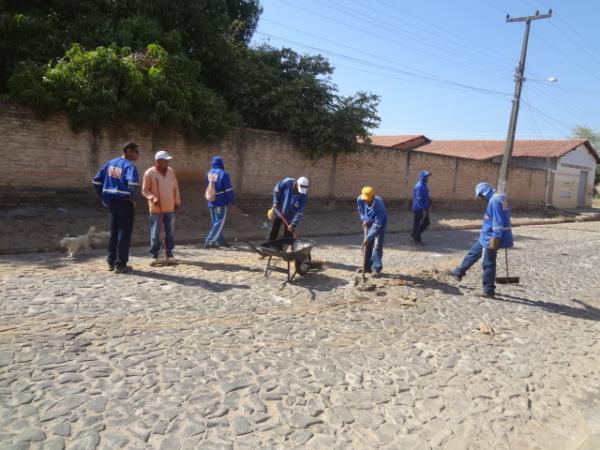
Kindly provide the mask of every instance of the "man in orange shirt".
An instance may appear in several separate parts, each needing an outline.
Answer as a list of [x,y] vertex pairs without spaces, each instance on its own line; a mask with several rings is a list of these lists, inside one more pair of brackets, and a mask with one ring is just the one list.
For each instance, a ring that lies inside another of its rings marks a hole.
[[164,243],[167,263],[177,263],[173,255],[174,243],[175,213],[181,203],[177,180],[173,169],[169,167],[169,161],[174,158],[165,150],[159,150],[155,155],[155,165],[145,172],[143,178],[142,194],[148,201],[150,216],[150,231],[151,245],[149,251],[152,257],[152,267],[157,264],[159,252],[162,244],[161,239],[161,227],[164,228]]

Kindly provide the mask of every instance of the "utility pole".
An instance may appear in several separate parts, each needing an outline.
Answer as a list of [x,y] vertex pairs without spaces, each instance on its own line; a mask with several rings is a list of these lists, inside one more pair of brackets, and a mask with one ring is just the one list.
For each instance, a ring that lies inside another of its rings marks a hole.
[[499,174],[498,188],[498,192],[503,193],[507,193],[507,181],[510,162],[512,156],[521,94],[523,82],[525,80],[524,73],[530,27],[532,20],[546,19],[552,17],[552,10],[550,9],[547,14],[539,14],[538,10],[534,16],[510,18],[510,14],[506,16],[506,22],[525,22],[526,24],[522,47],[519,64],[516,69],[514,96],[512,102],[512,108],[502,161]]

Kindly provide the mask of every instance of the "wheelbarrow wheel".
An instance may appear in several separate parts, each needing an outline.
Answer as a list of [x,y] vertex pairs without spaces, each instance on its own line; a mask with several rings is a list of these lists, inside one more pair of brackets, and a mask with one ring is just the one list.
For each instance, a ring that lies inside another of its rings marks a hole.
[[302,276],[306,275],[307,274],[311,267],[311,255],[307,254],[304,258],[300,260],[296,260],[295,263],[296,272]]

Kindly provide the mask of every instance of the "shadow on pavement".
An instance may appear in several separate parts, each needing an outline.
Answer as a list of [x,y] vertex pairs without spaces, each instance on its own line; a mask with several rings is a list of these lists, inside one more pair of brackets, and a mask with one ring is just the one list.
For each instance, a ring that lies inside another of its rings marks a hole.
[[[384,249],[384,265],[385,263],[385,250],[388,249],[405,251],[424,254],[428,253],[447,254],[464,251],[466,253],[473,244],[479,238],[479,230],[447,229],[449,230],[438,230],[424,233],[423,236],[424,245],[415,244],[409,234],[405,232],[395,233],[386,233]],[[350,246],[354,247],[359,251],[362,240],[362,236],[357,233],[356,235],[321,237],[315,239],[318,244],[335,247],[341,246],[346,247]],[[538,241],[540,238],[518,235],[518,229],[514,229],[515,241],[519,243],[530,241]],[[331,266],[334,263],[326,263]]]
[[596,321],[600,321],[600,309],[579,300],[573,299],[573,302],[582,306],[582,308],[578,308],[558,303],[532,300],[507,294],[496,295],[496,300],[506,302],[541,308],[549,312],[576,318]]
[[225,263],[213,263],[205,261],[189,261],[181,260],[179,264],[184,265],[195,266],[207,271],[217,271],[240,272],[252,272],[261,273],[265,270],[259,268],[240,265],[239,264]]
[[380,279],[398,280],[404,283],[408,286],[429,289],[437,290],[450,295],[460,296],[464,295],[460,288],[452,284],[430,277],[422,277],[411,275],[403,275],[387,274],[383,273]]
[[250,289],[250,286],[238,284],[228,284],[209,281],[198,278],[186,277],[175,275],[171,275],[162,273],[139,270],[133,270],[132,275],[142,276],[153,279],[171,282],[183,285],[184,286],[196,286],[214,292],[224,292],[233,289]]

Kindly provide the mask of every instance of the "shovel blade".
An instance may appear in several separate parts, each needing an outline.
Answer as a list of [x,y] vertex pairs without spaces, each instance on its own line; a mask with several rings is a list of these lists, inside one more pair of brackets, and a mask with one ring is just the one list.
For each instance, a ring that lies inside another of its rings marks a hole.
[[519,284],[520,282],[520,277],[497,277],[496,279],[496,283],[501,284]]

